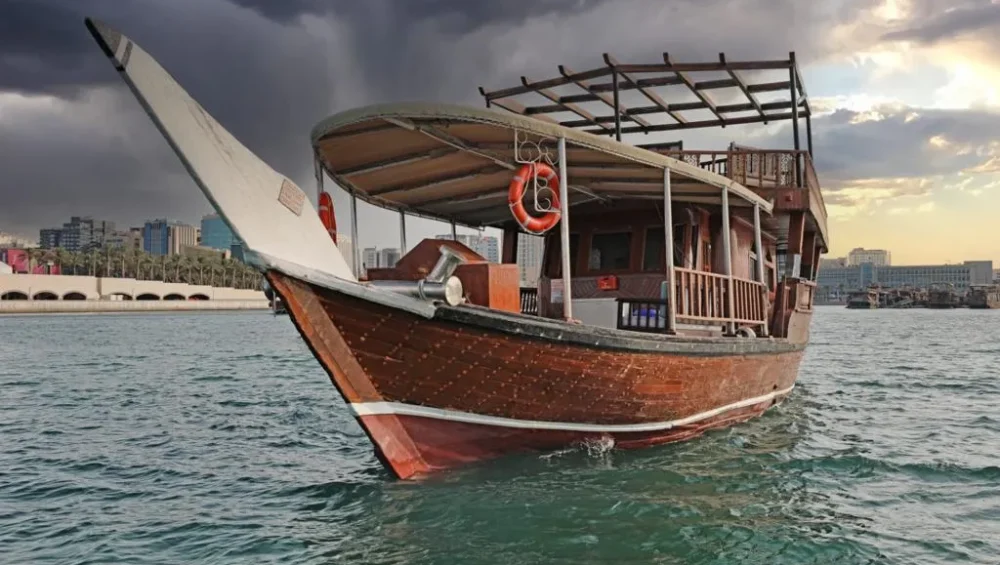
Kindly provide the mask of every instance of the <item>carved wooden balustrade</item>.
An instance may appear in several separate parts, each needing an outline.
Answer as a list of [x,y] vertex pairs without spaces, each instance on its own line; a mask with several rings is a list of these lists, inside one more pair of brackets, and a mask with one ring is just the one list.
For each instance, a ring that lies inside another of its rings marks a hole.
[[[730,287],[730,278],[720,274],[680,268],[674,268],[677,283],[675,296],[677,301],[676,318],[680,321],[692,323],[731,323],[756,327],[766,324],[768,312],[766,287],[761,283],[732,276]],[[730,291],[733,295],[730,303]]]

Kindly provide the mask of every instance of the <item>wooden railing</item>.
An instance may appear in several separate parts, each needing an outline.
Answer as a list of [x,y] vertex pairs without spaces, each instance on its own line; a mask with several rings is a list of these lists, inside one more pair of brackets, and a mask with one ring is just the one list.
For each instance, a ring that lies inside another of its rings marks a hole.
[[802,186],[810,183],[818,188],[818,183],[807,151],[740,149],[723,151],[662,151],[663,154],[727,177],[751,188],[795,188],[800,186],[796,172],[796,160],[803,176]]
[[520,310],[522,314],[533,315],[538,315],[538,289],[534,287],[520,287]]
[[677,301],[676,316],[678,320],[695,321],[726,322],[730,320],[727,315],[728,305],[728,279],[725,275],[680,268],[674,268],[676,279],[676,291]]
[[[705,322],[732,323],[740,325],[763,326],[766,322],[768,314],[767,294],[765,284],[733,276],[731,288],[729,276],[681,268],[673,268],[677,280],[676,293],[677,304],[676,315],[678,320],[693,322]],[[730,287],[732,294],[732,314],[730,310]]]
[[766,289],[763,284],[740,278],[733,278],[734,306],[735,312],[734,317],[736,323],[751,325],[761,324],[767,319]]
[[764,150],[738,147],[731,150],[721,151],[662,150],[657,152],[729,178],[748,188],[756,190],[787,189],[796,189],[808,192],[808,198],[800,199],[802,203],[808,202],[810,211],[817,221],[820,232],[825,239],[827,232],[827,212],[812,159],[807,151],[781,150]]

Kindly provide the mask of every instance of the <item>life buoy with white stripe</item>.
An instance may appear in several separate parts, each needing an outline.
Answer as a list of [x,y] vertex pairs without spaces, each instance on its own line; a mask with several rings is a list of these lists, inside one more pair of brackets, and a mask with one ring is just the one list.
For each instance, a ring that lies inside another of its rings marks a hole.
[[329,193],[324,191],[320,194],[319,201],[319,216],[323,225],[327,229],[328,233],[335,244],[337,244],[337,231],[333,200]]
[[[548,231],[557,224],[560,218],[559,179],[555,171],[546,163],[540,162],[523,165],[511,181],[509,186],[508,199],[510,208],[515,219],[525,231],[535,234],[541,234]],[[525,192],[525,188],[528,180],[534,177],[539,177],[546,180],[548,187],[552,190],[551,203],[552,210],[539,217],[531,216],[526,210],[522,200]]]

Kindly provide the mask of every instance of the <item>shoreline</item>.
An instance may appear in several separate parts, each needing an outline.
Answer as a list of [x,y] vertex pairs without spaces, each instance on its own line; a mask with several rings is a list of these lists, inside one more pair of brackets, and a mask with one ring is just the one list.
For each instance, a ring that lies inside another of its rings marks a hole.
[[7,315],[33,314],[37,315],[52,314],[132,313],[159,312],[243,311],[270,310],[269,302],[265,300],[250,300],[144,301],[102,301],[88,300],[74,301],[50,300],[11,301],[0,301],[0,316]]

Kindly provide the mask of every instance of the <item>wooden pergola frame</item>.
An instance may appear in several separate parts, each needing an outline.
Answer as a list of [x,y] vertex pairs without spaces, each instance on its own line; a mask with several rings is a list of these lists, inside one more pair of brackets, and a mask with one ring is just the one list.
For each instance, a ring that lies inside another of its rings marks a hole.
[[[478,88],[488,107],[494,106],[516,113],[601,135],[614,135],[619,142],[623,134],[659,132],[787,120],[792,120],[795,150],[800,150],[798,121],[800,116],[805,118],[808,153],[812,154],[811,107],[793,51],[786,60],[730,61],[720,52],[718,62],[681,63],[673,62],[668,53],[663,53],[663,62],[648,64],[622,64],[606,52],[603,56],[605,65],[591,70],[576,72],[559,65],[560,76],[534,82],[522,76],[520,86],[488,91],[482,87]],[[748,82],[741,71],[788,70],[788,80],[775,82]],[[718,105],[711,99],[710,91],[737,87],[746,99],[745,103]],[[656,87],[683,86],[699,101],[669,102],[662,97]],[[620,93],[625,90],[636,90],[652,103],[646,106],[627,107],[620,101]],[[552,103],[527,107],[514,98],[529,93],[539,94]],[[759,93],[788,91],[788,99],[763,103],[756,98]],[[716,119],[690,121],[682,113],[696,110],[710,110]],[[587,102],[601,102],[608,107],[608,114],[597,115],[578,105]],[[569,84],[575,85],[582,93],[559,95],[550,89]],[[642,116],[665,115],[672,119],[672,123],[652,124]],[[697,80],[697,74],[725,72],[730,78]],[[559,121],[549,115],[564,112],[576,114],[579,119]],[[751,111],[756,115],[728,117],[729,114]]]

